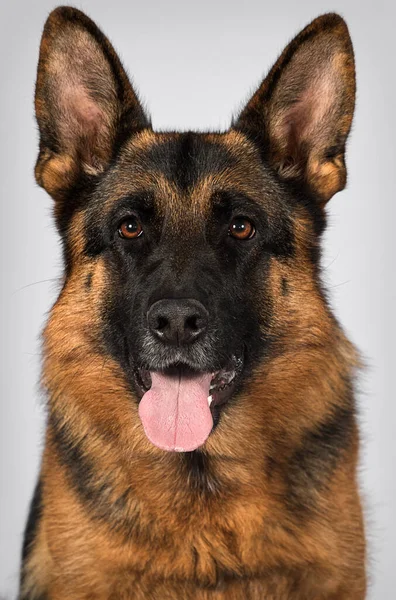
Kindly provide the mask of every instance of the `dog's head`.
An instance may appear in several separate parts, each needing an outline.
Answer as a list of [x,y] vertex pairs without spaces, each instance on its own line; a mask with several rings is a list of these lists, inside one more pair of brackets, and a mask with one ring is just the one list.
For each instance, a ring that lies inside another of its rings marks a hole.
[[149,440],[162,449],[193,450],[204,443],[227,403],[247,389],[256,369],[291,345],[310,343],[326,325],[326,310],[318,278],[319,239],[324,225],[324,204],[346,184],[344,153],[353,113],[355,88],[353,52],[346,25],[338,15],[326,15],[315,20],[291,42],[229,130],[223,133],[155,133],[109,41],[85,15],[71,7],[54,10],[46,23],[41,46],[36,93],[36,111],[40,132],[40,149],[35,178],[54,197],[56,222],[63,240],[66,271],[64,287],[52,313],[46,336],[46,352],[53,367],[47,381],[57,399],[62,388],[93,397],[105,369],[108,417],[122,405],[123,415],[137,398],[141,420]]

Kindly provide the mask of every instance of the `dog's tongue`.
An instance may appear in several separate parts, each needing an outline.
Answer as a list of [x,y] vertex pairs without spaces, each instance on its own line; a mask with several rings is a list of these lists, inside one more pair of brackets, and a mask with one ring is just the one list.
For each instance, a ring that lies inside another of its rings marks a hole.
[[196,375],[177,374],[167,375],[156,372],[151,372],[152,386],[150,390],[145,393],[139,405],[139,414],[147,437],[154,445],[164,450],[181,452],[194,450],[205,442],[213,427],[213,421],[208,402],[209,390],[212,375],[208,373]]

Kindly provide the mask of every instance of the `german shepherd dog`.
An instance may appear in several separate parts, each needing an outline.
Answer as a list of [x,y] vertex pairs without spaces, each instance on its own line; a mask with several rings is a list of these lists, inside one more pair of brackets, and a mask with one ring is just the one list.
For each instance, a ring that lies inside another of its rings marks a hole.
[[365,598],[365,546],[362,513],[357,484],[358,437],[353,390],[358,358],[328,306],[320,275],[320,239],[325,226],[325,203],[346,184],[345,147],[353,116],[355,92],[354,57],[347,26],[340,16],[329,13],[314,20],[288,45],[248,103],[225,133],[155,132],[111,44],[91,20],[75,8],[61,7],[52,12],[45,24],[39,58],[35,105],[41,140],[35,179],[54,199],[55,219],[63,244],[65,267],[63,286],[44,331],[43,385],[48,396],[48,421],[40,475],[31,508],[24,542],[20,598],[24,600],[320,600]]

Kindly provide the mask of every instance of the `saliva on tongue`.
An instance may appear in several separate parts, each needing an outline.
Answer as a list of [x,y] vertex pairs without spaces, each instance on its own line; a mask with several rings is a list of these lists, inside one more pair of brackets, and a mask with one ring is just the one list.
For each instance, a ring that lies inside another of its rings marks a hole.
[[139,415],[148,439],[156,446],[164,450],[182,452],[192,451],[204,444],[213,427],[213,421],[208,401],[210,384],[213,376],[211,373],[187,374],[182,373],[166,374],[158,372],[151,372],[152,386],[143,396],[139,405]]

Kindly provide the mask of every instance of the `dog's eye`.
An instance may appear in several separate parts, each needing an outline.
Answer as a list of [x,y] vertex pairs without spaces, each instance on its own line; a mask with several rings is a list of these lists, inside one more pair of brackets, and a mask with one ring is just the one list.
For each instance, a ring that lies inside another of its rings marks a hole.
[[137,217],[131,216],[124,220],[120,225],[118,229],[118,234],[119,232],[120,237],[127,239],[134,239],[139,237],[143,232],[142,224]]
[[250,220],[245,217],[236,217],[230,222],[228,233],[233,237],[239,240],[246,240],[250,239],[254,236],[256,231],[254,225]]

